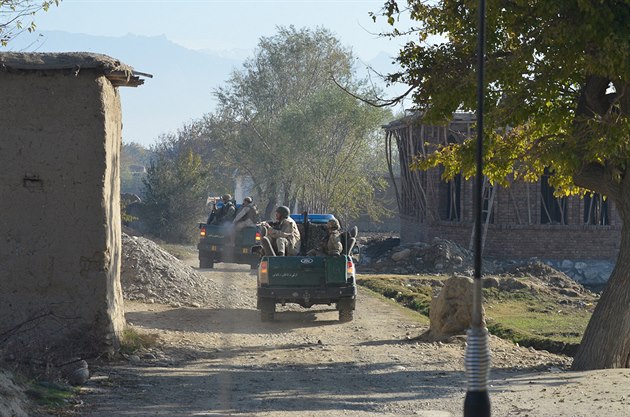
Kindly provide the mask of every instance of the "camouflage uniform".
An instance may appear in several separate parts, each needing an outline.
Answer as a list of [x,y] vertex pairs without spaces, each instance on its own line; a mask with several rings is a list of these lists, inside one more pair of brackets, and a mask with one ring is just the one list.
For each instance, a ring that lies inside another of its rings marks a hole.
[[341,234],[339,231],[339,224],[337,220],[333,219],[327,223],[327,235],[320,242],[317,248],[308,251],[306,255],[315,256],[339,256],[343,250],[343,246],[341,242]]
[[268,236],[278,255],[294,256],[299,252],[300,244],[300,234],[296,222],[291,218],[289,217],[281,220],[271,228],[269,230],[267,236]]
[[250,198],[245,198],[243,205],[239,209],[234,218],[233,222],[236,230],[240,230],[246,227],[252,227],[256,225],[257,209]]

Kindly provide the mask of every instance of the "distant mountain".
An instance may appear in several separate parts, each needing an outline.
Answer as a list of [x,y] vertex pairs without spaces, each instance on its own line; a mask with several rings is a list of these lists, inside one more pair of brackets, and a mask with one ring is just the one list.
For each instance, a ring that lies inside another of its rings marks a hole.
[[141,72],[152,74],[154,78],[145,78],[145,84],[137,88],[120,88],[123,111],[123,138],[126,143],[135,142],[148,146],[154,142],[160,134],[176,131],[186,122],[200,118],[203,114],[213,111],[215,104],[211,92],[225,82],[233,69],[240,67],[242,60],[217,55],[207,51],[198,51],[187,49],[168,40],[164,35],[151,37],[130,34],[120,37],[109,37],[70,33],[59,31],[44,31],[36,37],[23,35],[11,42],[9,49],[13,51],[36,52],[91,52],[102,53],[113,57]]

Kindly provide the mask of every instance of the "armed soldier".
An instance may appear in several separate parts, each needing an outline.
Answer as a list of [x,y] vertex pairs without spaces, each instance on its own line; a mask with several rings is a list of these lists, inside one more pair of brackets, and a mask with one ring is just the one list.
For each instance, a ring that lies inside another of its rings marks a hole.
[[256,225],[258,214],[257,208],[253,201],[252,197],[245,197],[242,205],[237,212],[234,218],[233,223],[235,226],[235,230],[238,231],[246,227],[252,227]]
[[232,197],[230,194],[222,195],[222,199],[223,205],[218,210],[214,209],[210,216],[209,220],[209,224],[217,225],[225,223],[230,223],[234,220],[236,210],[232,201]]
[[340,225],[337,219],[331,219],[326,223],[327,235],[322,240],[317,248],[308,251],[306,255],[313,256],[337,256],[341,254],[343,247],[341,242]]
[[[297,225],[293,219],[289,217],[290,211],[288,207],[284,206],[279,206],[275,212],[276,222],[270,223],[264,222],[260,225],[265,229],[266,234],[265,238],[268,239],[275,254],[279,256],[294,256],[299,252],[300,244],[300,234]],[[273,253],[267,255],[273,256]]]

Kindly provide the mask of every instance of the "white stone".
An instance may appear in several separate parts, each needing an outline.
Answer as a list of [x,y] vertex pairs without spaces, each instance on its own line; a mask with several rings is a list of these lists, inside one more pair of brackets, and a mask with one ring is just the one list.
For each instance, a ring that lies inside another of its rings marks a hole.
[[580,271],[584,270],[587,266],[588,265],[584,262],[576,262],[574,266],[576,270]]
[[599,275],[598,271],[594,269],[586,269],[583,274],[585,279],[585,282],[593,282]]

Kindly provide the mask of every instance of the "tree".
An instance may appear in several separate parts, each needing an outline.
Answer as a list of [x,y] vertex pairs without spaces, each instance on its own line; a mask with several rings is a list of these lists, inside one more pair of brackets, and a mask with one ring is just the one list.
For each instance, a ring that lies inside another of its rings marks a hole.
[[33,16],[39,11],[43,10],[46,11],[53,5],[58,6],[62,0],[37,1],[35,0],[0,0],[0,46],[6,46],[10,40],[24,31],[33,32],[36,27],[34,21],[24,22]]
[[144,178],[144,172],[139,168],[148,166],[151,156],[150,151],[139,144],[133,142],[128,144],[123,144],[121,148],[120,166],[121,188],[121,193],[126,193],[141,194],[143,185],[142,179]]
[[[323,162],[322,143],[335,144],[336,149],[354,146],[363,153],[353,158],[353,163],[364,163],[371,131],[376,131],[383,120],[383,112],[362,106],[359,101],[348,98],[342,99],[334,90],[333,78],[358,90],[360,83],[353,78],[354,56],[327,29],[297,29],[292,26],[279,28],[275,36],[261,38],[254,57],[246,61],[242,69],[234,72],[225,86],[214,93],[218,101],[218,110],[206,119],[208,123],[208,136],[220,141],[225,166],[249,175],[256,185],[258,194],[268,196],[267,201],[263,201],[265,217],[269,216],[278,200],[288,205],[298,201],[313,209],[337,209],[341,204],[330,199],[330,195],[315,194],[313,172]],[[365,166],[352,166],[348,162],[346,169],[334,171],[338,178],[328,183],[326,193],[339,198],[341,187],[346,183],[353,196],[365,191],[365,171],[359,187],[356,183],[356,172]],[[351,198],[343,201],[366,202],[371,193],[365,192],[367,199]],[[343,114],[335,113],[334,104],[342,104]],[[345,130],[349,123],[362,123]],[[325,160],[342,162],[342,157]],[[327,110],[325,100],[332,100]],[[351,205],[345,205],[348,209],[355,210]]]
[[[376,209],[378,205],[364,204],[374,200],[375,189],[385,185],[381,174],[385,172],[384,160],[381,153],[377,151],[380,137],[378,130],[385,120],[386,114],[380,110],[366,104],[361,103],[337,87],[332,86],[316,93],[302,104],[290,107],[281,115],[280,126],[281,135],[287,135],[288,155],[297,155],[298,163],[293,165],[292,170],[297,179],[295,183],[295,196],[300,202],[303,209],[317,213],[336,213],[341,216],[355,218],[365,209]],[[377,210],[374,215],[382,213]]]
[[[573,364],[575,370],[630,366],[630,256],[630,174],[630,122],[630,1],[575,0],[555,1],[489,0],[487,4],[486,110],[487,126],[484,145],[485,173],[492,181],[507,185],[509,177],[533,181],[538,179],[547,167],[554,174],[550,181],[558,193],[567,195],[592,191],[605,195],[614,202],[623,221],[619,256],[614,270],[590,321]],[[417,41],[407,43],[396,58],[403,70],[388,76],[389,82],[402,82],[409,85],[415,105],[431,121],[447,121],[455,110],[475,110],[476,77],[474,70],[476,55],[476,19],[478,2],[469,0],[442,0],[438,2],[408,0],[406,9],[401,11],[398,1],[388,0],[381,13],[394,27],[390,35],[413,34]],[[451,175],[462,172],[469,177],[473,174],[474,142],[468,141],[461,145],[442,147],[428,159],[419,160],[418,167],[425,168],[442,164]],[[408,30],[396,28],[398,13],[407,13],[418,25]]]
[[150,233],[165,240],[175,242],[191,242],[196,235],[195,225],[207,216],[206,200],[208,188],[212,178],[202,160],[202,138],[197,124],[193,123],[182,128],[175,134],[170,134],[162,137],[160,142],[151,149],[153,155],[144,181],[144,188],[141,220]]

